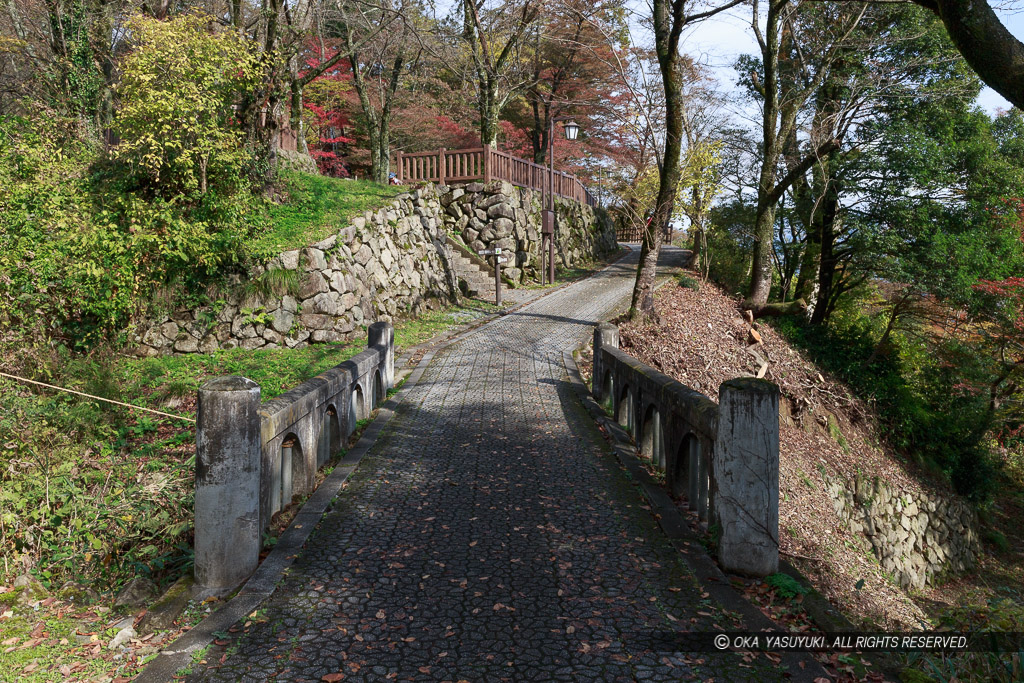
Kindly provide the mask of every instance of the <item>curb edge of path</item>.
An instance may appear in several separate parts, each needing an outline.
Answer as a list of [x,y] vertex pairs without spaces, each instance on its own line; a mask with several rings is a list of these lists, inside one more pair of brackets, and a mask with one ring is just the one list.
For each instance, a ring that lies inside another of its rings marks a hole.
[[[336,464],[334,469],[309,497],[268,555],[232,598],[160,651],[134,679],[135,683],[165,683],[172,680],[178,671],[189,664],[193,655],[213,642],[216,633],[227,630],[230,626],[246,617],[274,593],[277,585],[294,561],[349,477],[356,469],[362,458],[375,443],[381,431],[390,421],[407,393],[415,386],[435,355],[478,329],[567,287],[605,271],[631,255],[633,248],[623,244],[625,253],[588,276],[556,286],[528,301],[469,323],[460,329],[404,350],[397,363],[403,363],[395,375],[408,377],[399,391],[381,406],[377,418],[369,425],[353,448]],[[409,370],[408,365],[414,353],[424,348],[426,352],[413,369]]]
[[[627,433],[606,415],[591,395],[582,379],[572,351],[563,351],[563,362],[571,384],[575,390],[579,399],[597,424],[605,429],[610,438],[610,445],[617,459],[640,487],[658,524],[685,564],[694,575],[703,589],[724,608],[740,614],[751,631],[787,632],[733,589],[728,579],[690,530],[682,514],[673,502],[665,489],[652,478],[635,454],[636,447]],[[781,652],[783,667],[789,675],[788,680],[804,683],[812,683],[817,679],[833,680],[811,653]]]

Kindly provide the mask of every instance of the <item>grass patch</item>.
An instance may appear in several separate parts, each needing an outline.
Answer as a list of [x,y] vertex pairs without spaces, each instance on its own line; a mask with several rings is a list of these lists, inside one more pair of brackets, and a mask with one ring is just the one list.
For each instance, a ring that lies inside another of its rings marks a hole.
[[288,295],[298,297],[300,289],[300,280],[298,271],[279,268],[272,268],[245,283],[242,290],[245,295],[268,299]]
[[464,299],[461,305],[448,307],[424,313],[420,317],[397,323],[395,327],[395,343],[398,350],[403,350],[424,342],[439,334],[459,325],[469,323],[489,315],[502,311],[505,307],[500,307],[491,302],[468,299]]
[[324,239],[367,210],[381,208],[388,200],[409,189],[404,187],[382,185],[366,180],[346,180],[287,170],[283,170],[280,175],[287,201],[269,208],[270,230],[249,245],[250,252],[258,258],[269,258],[282,251],[296,249]]
[[[101,659],[90,659],[82,656],[85,651],[94,649],[95,644],[79,644],[75,637],[78,630],[88,631],[96,629],[96,625],[83,626],[82,622],[74,618],[59,618],[47,611],[44,615],[18,615],[0,621],[0,642],[5,643],[0,672],[0,681],[22,682],[27,683],[61,680],[71,676],[79,680],[106,673],[110,667],[110,663]],[[101,643],[104,647],[108,639],[104,630],[100,630]]]
[[131,388],[140,396],[163,395],[170,386],[178,396],[192,396],[208,379],[226,375],[239,375],[247,377],[260,385],[262,401],[270,400],[298,384],[344,361],[365,349],[366,340],[354,340],[348,343],[337,345],[313,345],[299,349],[261,349],[250,351],[240,348],[218,351],[209,355],[193,354],[181,356],[169,356],[126,361],[122,367],[123,384]]

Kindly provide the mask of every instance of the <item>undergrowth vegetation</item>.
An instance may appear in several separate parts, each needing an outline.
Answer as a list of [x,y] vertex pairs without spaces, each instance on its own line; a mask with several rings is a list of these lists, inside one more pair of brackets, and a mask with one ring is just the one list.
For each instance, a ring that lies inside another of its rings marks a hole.
[[152,294],[160,288],[172,288],[186,298],[245,261],[245,240],[265,222],[261,201],[247,188],[225,193],[212,190],[190,202],[180,197],[165,198],[153,193],[150,187],[118,161],[106,159],[74,124],[42,113],[35,117],[0,118],[0,274],[0,319],[6,344],[22,339],[53,340],[82,351],[102,342],[123,341],[130,323],[147,308]]
[[[982,506],[990,502],[1004,475],[1015,487],[1024,487],[1024,441],[1011,430],[997,435],[994,431],[994,415],[988,394],[975,388],[985,385],[987,368],[964,336],[947,335],[929,326],[927,319],[902,323],[898,329],[886,330],[889,318],[884,307],[878,309],[879,291],[869,282],[843,297],[826,324],[810,324],[804,315],[786,315],[769,319],[775,328],[816,363],[843,381],[874,408],[882,438],[899,454],[948,482],[956,491]],[[724,209],[721,214],[726,227],[708,231],[709,277],[730,291],[738,292],[747,275],[735,264],[745,262],[749,248],[730,225],[734,210]]]
[[[249,377],[260,385],[262,400],[268,400],[365,349],[365,339],[342,345],[319,345],[298,349],[255,350],[233,349],[214,353],[140,359],[124,357],[105,349],[77,355],[65,349],[36,355],[33,362],[39,376],[56,385],[188,418],[183,420],[148,413],[0,378],[0,530],[0,574],[5,584],[21,573],[33,573],[52,591],[69,581],[104,588],[117,585],[133,576],[146,576],[164,584],[191,566],[191,529],[195,444],[195,391],[209,378],[231,374]],[[493,312],[497,307],[481,302],[468,302],[462,306],[439,310],[396,325],[396,343],[401,349],[418,344],[461,322]]]
[[[396,188],[287,171],[279,177],[276,203],[233,181],[228,192],[211,185],[206,193],[192,197],[162,198],[122,163],[104,157],[73,123],[42,114],[38,117],[0,118],[0,281],[0,346],[20,348],[26,341],[59,343],[84,352],[100,344],[125,342],[134,321],[155,307],[194,306],[211,302],[211,295],[226,286],[227,276],[248,264],[262,263],[283,250],[300,247],[322,238],[357,214],[379,206],[397,193]],[[288,292],[298,289],[295,273],[273,270],[244,285],[255,291]]]
[[807,325],[792,317],[778,319],[773,325],[791,342],[808,352],[815,362],[844,381],[875,408],[882,434],[893,448],[925,467],[943,475],[958,492],[979,503],[987,500],[995,488],[998,465],[985,434],[989,426],[989,414],[983,398],[955,389],[962,378],[957,368],[951,367],[918,339],[900,334],[890,336],[885,354],[875,354],[885,322],[856,307],[849,307],[834,314],[830,326]]

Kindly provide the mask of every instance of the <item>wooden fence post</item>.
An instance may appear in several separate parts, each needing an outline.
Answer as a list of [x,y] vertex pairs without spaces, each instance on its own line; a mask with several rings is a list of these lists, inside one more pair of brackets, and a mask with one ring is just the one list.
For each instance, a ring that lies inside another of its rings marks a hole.
[[403,181],[403,154],[400,150],[396,152],[396,177],[398,181]]
[[445,158],[446,150],[443,146],[439,151],[438,158],[438,185],[440,186],[445,184],[445,167],[446,163]]
[[489,145],[485,144],[484,143],[482,153],[482,163],[483,181],[485,185],[491,181],[490,154],[491,149]]

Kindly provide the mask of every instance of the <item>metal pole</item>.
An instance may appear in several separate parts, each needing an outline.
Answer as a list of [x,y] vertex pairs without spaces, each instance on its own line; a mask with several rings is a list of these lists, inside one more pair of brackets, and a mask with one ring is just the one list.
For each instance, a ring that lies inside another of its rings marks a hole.
[[496,305],[500,306],[502,302],[502,285],[500,276],[501,256],[501,248],[495,248],[495,265],[494,269],[495,277]]
[[[554,172],[553,161],[554,117],[549,117],[549,188],[549,194],[550,208],[553,218],[555,209],[554,188],[553,176]],[[548,266],[549,270],[548,277],[549,283],[553,284],[555,279],[554,256],[554,224],[558,221],[553,221],[552,226],[552,231],[548,239]]]
[[[541,237],[540,254],[541,278],[541,284],[546,285],[546,274],[545,245],[545,237],[542,231]],[[542,230],[543,228],[543,210],[542,212]]]
[[[547,207],[547,187],[542,174],[541,181],[542,200],[541,205],[541,244],[539,249],[540,253],[541,277],[541,285],[547,284],[546,277],[547,270],[545,254],[546,252],[546,238],[543,230],[544,226],[544,212]],[[550,120],[548,126],[550,130]]]
[[554,196],[554,190],[553,175],[554,171],[553,162],[553,155],[554,121],[554,117],[549,117],[549,152],[548,156],[549,168],[548,178],[549,188],[549,209],[553,211],[555,207]]

